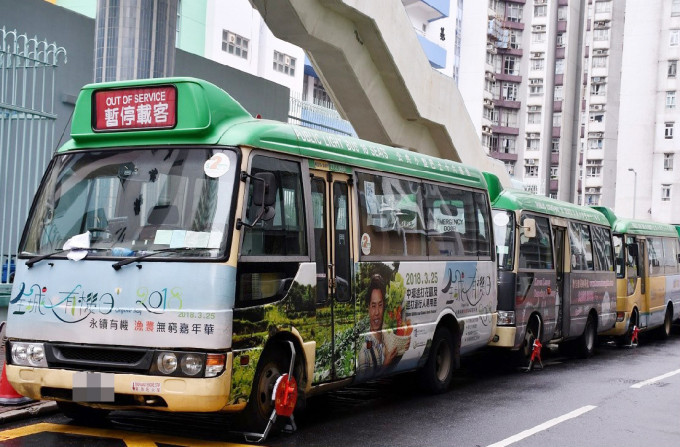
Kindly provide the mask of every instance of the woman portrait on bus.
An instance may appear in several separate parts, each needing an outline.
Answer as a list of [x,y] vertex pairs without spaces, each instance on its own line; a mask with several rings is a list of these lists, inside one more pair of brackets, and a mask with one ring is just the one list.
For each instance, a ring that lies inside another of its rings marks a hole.
[[379,374],[391,365],[396,358],[397,350],[396,346],[389,349],[385,344],[383,334],[383,326],[385,307],[386,285],[382,277],[378,274],[373,274],[371,278],[365,297],[366,303],[368,308],[369,326],[370,332],[365,334],[359,355],[358,374],[364,377]]

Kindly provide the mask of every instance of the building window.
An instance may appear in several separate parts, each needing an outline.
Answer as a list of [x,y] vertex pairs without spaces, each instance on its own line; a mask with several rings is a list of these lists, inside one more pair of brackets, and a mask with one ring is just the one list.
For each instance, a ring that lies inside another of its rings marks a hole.
[[541,112],[539,111],[537,112],[528,112],[527,116],[527,120],[528,124],[540,124],[541,122]]
[[507,13],[506,20],[512,22],[519,22],[521,21],[522,11],[522,6],[517,4],[507,4]]
[[673,170],[673,166],[674,154],[672,153],[664,153],[664,170],[667,171],[671,171]]
[[534,70],[543,70],[544,66],[544,59],[542,58],[538,59],[531,59],[531,69]]
[[556,85],[554,88],[554,101],[562,101],[563,99],[563,86],[561,85]]
[[674,109],[676,105],[676,91],[667,91],[666,93],[666,97],[665,106],[667,109]]
[[559,153],[560,143],[560,139],[558,138],[553,138],[551,144],[551,153]]
[[226,30],[223,30],[222,50],[228,53],[244,59],[248,59],[249,40],[239,35],[233,33]]
[[502,99],[509,101],[516,101],[517,99],[518,84],[514,83],[502,82]]
[[536,96],[543,95],[544,90],[543,89],[543,79],[537,78],[533,79],[529,80],[530,95],[532,96]]
[[288,55],[281,53],[277,51],[274,51],[273,70],[292,76],[295,76],[295,67],[296,59]]
[[680,16],[680,0],[672,0],[671,11],[671,17],[673,17]]
[[[534,165],[528,165],[526,166],[525,167],[525,176],[528,177],[538,177],[538,166]],[[527,163],[531,162],[535,163],[537,161],[532,159],[533,160],[527,160]]]
[[609,29],[595,29],[594,31],[593,40],[596,41],[608,41],[609,39]]
[[680,30],[676,29],[672,29],[670,30],[669,39],[669,45],[672,46],[677,46],[680,42]]
[[610,1],[599,1],[595,3],[595,13],[602,13],[611,12],[612,2]]
[[515,154],[516,136],[501,136],[501,145],[499,149],[499,152],[510,154]]
[[559,167],[557,166],[551,166],[550,169],[550,178],[554,180],[558,179],[558,175]]
[[556,38],[556,47],[559,48],[563,48],[565,45],[565,33],[557,33]]
[[553,127],[560,127],[561,125],[561,113],[554,113],[553,116]]
[[507,171],[510,176],[514,176],[515,170],[515,162],[511,161],[505,161],[504,163]]
[[589,116],[590,123],[591,122],[598,122],[600,123],[604,121],[604,113],[602,112],[591,112]]
[[545,17],[547,14],[547,5],[538,5],[534,6],[534,17]]
[[604,96],[606,93],[606,87],[605,89],[606,84],[602,83],[599,83],[595,84],[591,84],[591,95],[596,96]]
[[606,68],[607,66],[607,56],[594,56],[592,59],[592,67],[595,68]]
[[677,73],[677,60],[669,60],[668,63],[668,71],[667,76],[670,77],[676,77]]
[[565,21],[567,20],[568,11],[568,7],[566,6],[562,6],[558,7],[558,20]]
[[601,192],[601,188],[597,187],[590,187],[592,188],[587,188],[585,197],[585,201],[586,205],[599,205]]
[[506,56],[504,59],[504,74],[519,76],[519,64],[516,57],[512,56]]
[[556,59],[555,62],[555,74],[563,74],[564,72],[564,65],[565,59]]
[[511,49],[520,49],[520,44],[522,39],[522,35],[521,31],[517,30],[511,30],[510,33],[509,45]]
[[507,127],[517,127],[518,123],[518,110],[504,109],[501,118],[501,125]]
[[526,142],[526,150],[529,151],[535,151],[539,150],[540,146],[540,139],[538,138],[531,138],[527,137]]
[[531,39],[532,43],[544,43],[546,39],[546,32],[538,32],[534,31],[533,33],[532,31],[532,37]]
[[664,135],[665,139],[673,139],[673,134],[674,122],[665,122],[665,131]]
[[602,160],[588,160],[586,168],[586,176],[590,178],[596,178],[601,176]]
[[671,185],[669,184],[663,184],[662,186],[661,199],[663,201],[670,201],[671,197]]
[[589,139],[588,140],[588,149],[591,150],[602,150],[603,148],[603,138],[591,138]]

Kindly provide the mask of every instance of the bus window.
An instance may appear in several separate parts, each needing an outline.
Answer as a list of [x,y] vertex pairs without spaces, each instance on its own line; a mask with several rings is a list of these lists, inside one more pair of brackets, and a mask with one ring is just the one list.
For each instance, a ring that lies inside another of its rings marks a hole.
[[422,206],[421,183],[366,173],[359,173],[360,219],[363,255],[418,256],[426,256],[426,238]]
[[625,278],[625,269],[624,271],[626,265],[625,260],[625,254],[626,252],[624,248],[622,235],[613,235],[613,244],[615,261],[616,271],[617,278]]
[[677,257],[678,239],[674,238],[663,238],[664,256],[665,265],[664,268],[664,273],[668,275],[669,274],[678,274],[678,262]]
[[662,238],[658,237],[648,237],[648,253],[649,271],[650,276],[654,276],[663,274],[664,270],[663,261],[663,242]]
[[594,270],[592,248],[589,226],[588,225],[571,222],[570,221],[568,229],[571,251],[571,264],[572,270]]
[[505,270],[511,271],[513,269],[515,224],[514,219],[514,213],[503,210],[493,210],[494,235],[498,259],[498,269]]
[[[523,215],[520,226],[519,239],[520,243],[519,250],[519,269],[553,269],[553,255],[549,220],[543,217]],[[525,236],[525,228],[522,226],[525,218],[531,218],[535,219],[536,225],[536,236],[531,238]]]
[[597,263],[597,269],[603,271],[613,271],[612,249],[610,239],[610,230],[603,227],[592,226],[593,240],[593,246]]
[[[265,156],[254,156],[252,162],[251,175],[261,172],[270,172],[274,174],[278,186],[273,218],[266,220],[261,220],[253,227],[244,227],[244,234],[241,255],[250,256],[299,256],[307,254],[305,219],[300,167],[298,163]],[[260,207],[253,205],[252,190],[253,186],[251,181],[245,221],[253,221]]]
[[[263,172],[273,173],[276,180],[276,197],[272,212],[275,214],[259,221],[252,227],[244,226],[240,261],[238,265],[238,305],[245,306],[254,305],[253,301],[265,302],[283,298],[292,284],[302,256],[307,256],[306,226],[300,165],[296,162],[257,155],[252,158],[251,175]],[[253,222],[261,208],[253,203],[253,184],[251,179],[249,188],[244,222]]]
[[491,256],[491,248],[490,225],[488,213],[489,208],[487,195],[483,193],[475,193],[474,195],[476,211],[476,216],[477,228],[476,226],[477,236],[475,239],[477,243],[477,252],[478,256],[487,257]]

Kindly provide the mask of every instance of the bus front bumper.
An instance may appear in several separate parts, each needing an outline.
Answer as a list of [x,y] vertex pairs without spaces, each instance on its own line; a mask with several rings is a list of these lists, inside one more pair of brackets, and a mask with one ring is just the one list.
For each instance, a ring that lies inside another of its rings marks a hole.
[[[233,356],[228,352],[225,371],[219,376],[212,378],[194,378],[114,373],[115,402],[78,402],[87,405],[107,409],[141,409],[146,408],[160,411],[177,412],[216,412],[242,409],[242,405],[234,408],[227,406],[229,395]],[[36,400],[46,399],[71,401],[75,375],[77,371],[60,369],[27,367],[7,364],[6,369],[7,378],[17,392]]]
[[517,330],[516,326],[497,326],[496,329],[495,335],[489,343],[488,345],[494,347],[511,348],[515,348],[515,338]]

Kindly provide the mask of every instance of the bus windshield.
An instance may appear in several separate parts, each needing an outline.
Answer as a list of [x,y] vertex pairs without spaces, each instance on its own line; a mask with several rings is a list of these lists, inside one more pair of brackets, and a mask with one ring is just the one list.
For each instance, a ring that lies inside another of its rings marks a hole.
[[[227,149],[187,148],[101,150],[69,153],[56,156],[43,182],[43,186],[34,205],[21,249],[22,255],[45,255],[65,249],[64,244],[74,236],[89,233],[83,244],[91,250],[89,256],[121,257],[134,256],[160,250],[166,251],[163,257],[220,257],[224,254],[231,212],[235,175],[238,166],[236,151]],[[79,248],[83,245],[81,236]]]
[[498,255],[498,268],[501,270],[513,270],[514,239],[514,216],[512,212],[501,210],[493,210],[494,235],[496,247]]

